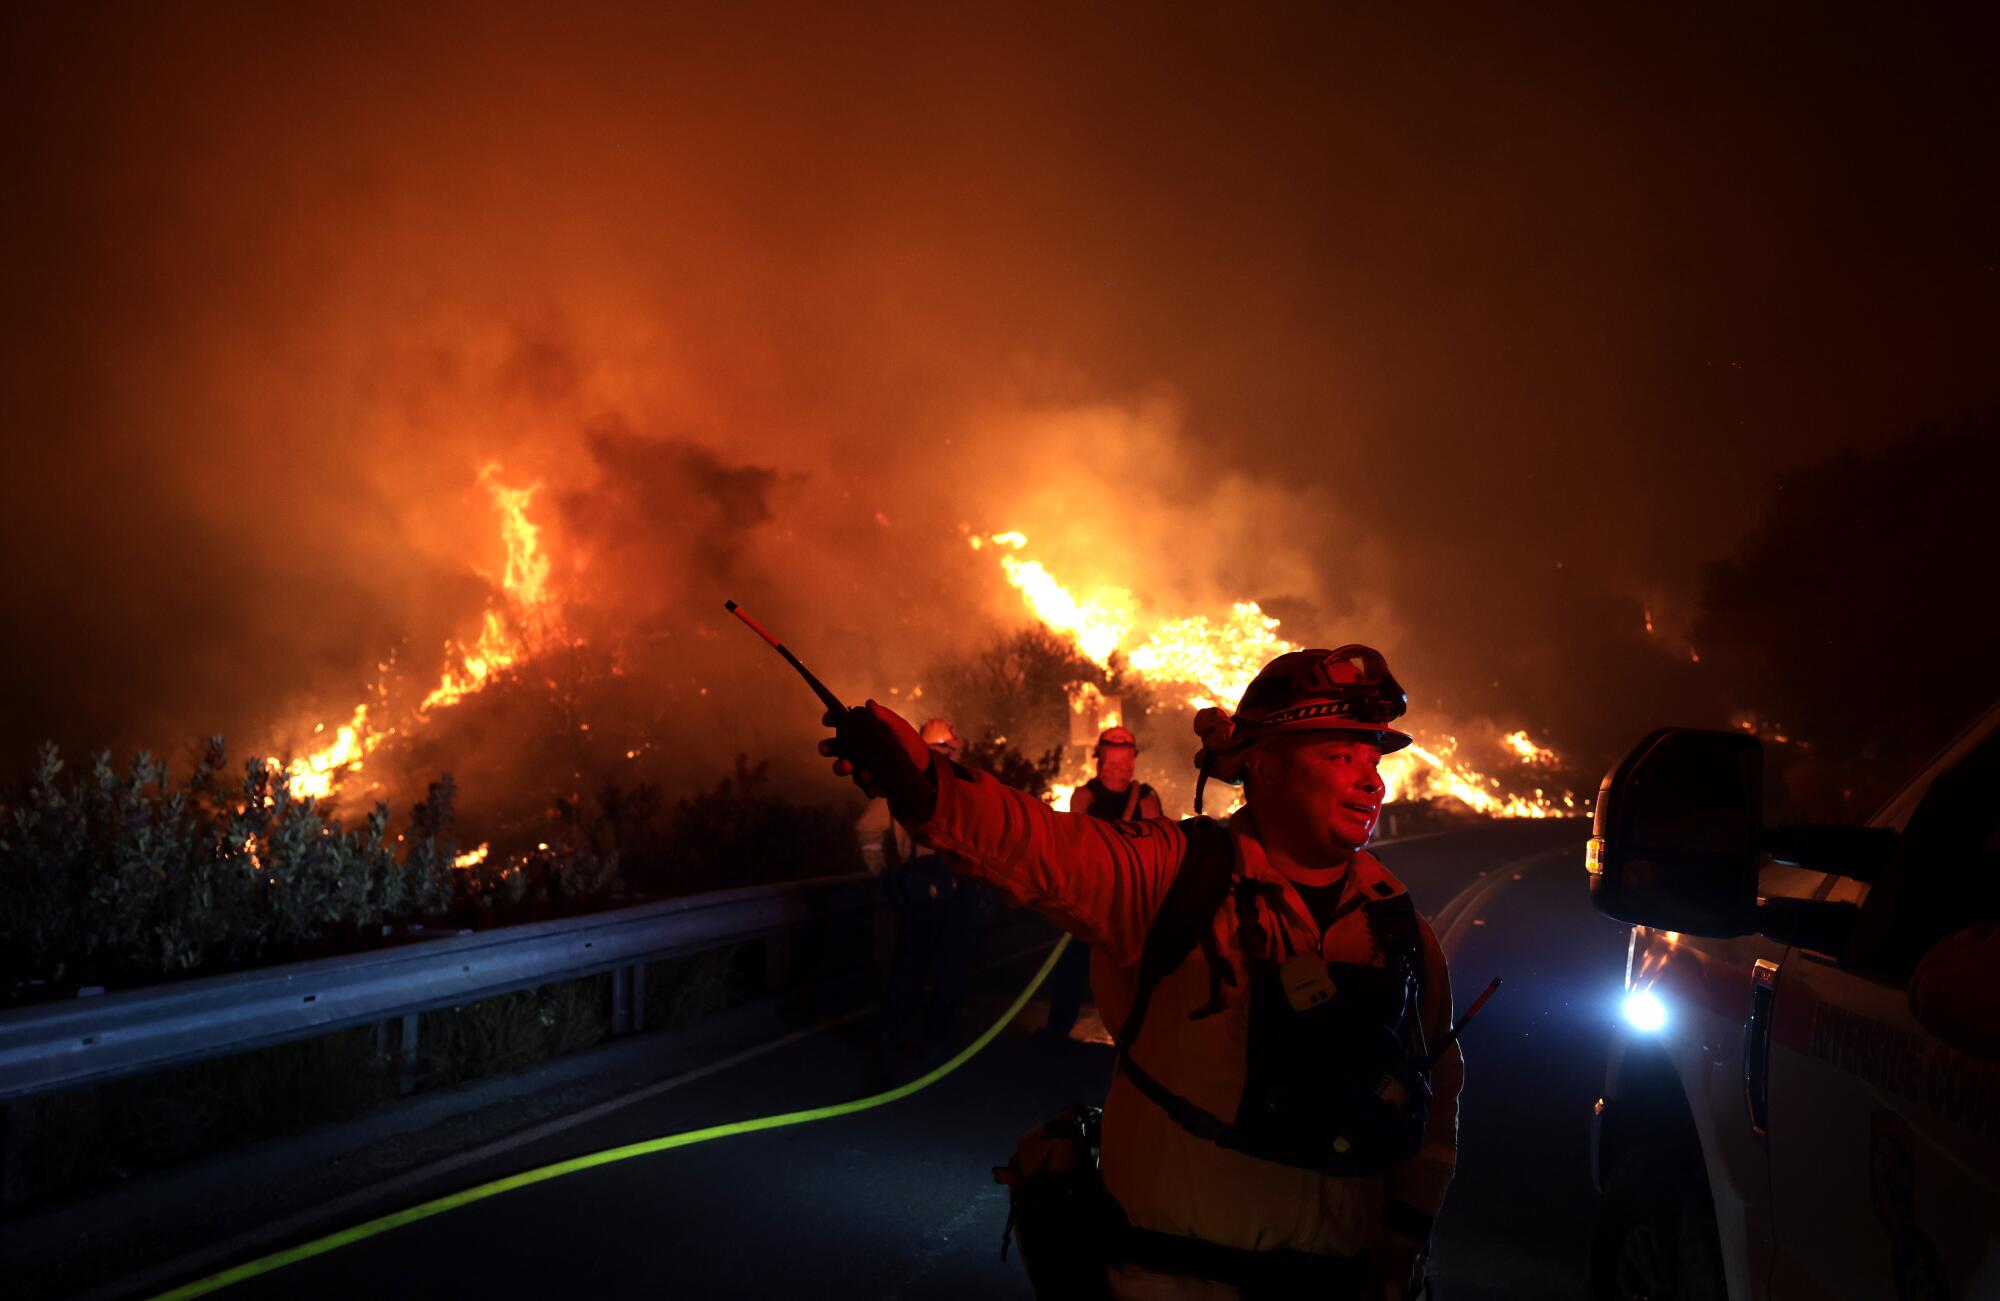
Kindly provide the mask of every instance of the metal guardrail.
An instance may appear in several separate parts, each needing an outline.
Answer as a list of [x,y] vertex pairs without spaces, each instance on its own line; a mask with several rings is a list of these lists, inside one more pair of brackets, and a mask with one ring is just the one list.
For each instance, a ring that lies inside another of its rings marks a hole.
[[369,1024],[401,1021],[405,1074],[415,1066],[417,1018],[421,1013],[582,976],[613,972],[613,1033],[644,1024],[643,964],[745,941],[778,936],[806,923],[868,908],[868,877],[859,874],[711,893],[559,920],[508,927],[371,951],[46,1004],[0,1014],[0,1104]]

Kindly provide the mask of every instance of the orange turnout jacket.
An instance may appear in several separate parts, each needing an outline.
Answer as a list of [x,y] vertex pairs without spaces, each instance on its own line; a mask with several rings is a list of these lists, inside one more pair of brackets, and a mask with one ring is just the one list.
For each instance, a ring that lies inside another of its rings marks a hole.
[[[1432,1070],[1433,1098],[1424,1145],[1414,1157],[1384,1175],[1350,1178],[1269,1162],[1229,1150],[1189,1134],[1119,1073],[1112,1083],[1103,1116],[1102,1159],[1105,1182],[1136,1227],[1252,1250],[1288,1249],[1351,1257],[1385,1240],[1384,1207],[1390,1198],[1435,1216],[1454,1171],[1462,1060],[1455,1042]],[[989,882],[1018,905],[1036,909],[1093,948],[1092,988],[1107,1025],[1116,1030],[1131,1009],[1143,944],[1185,854],[1185,835],[1171,818],[1117,823],[1061,812],[986,775],[939,763],[937,809],[930,821],[911,829],[919,839],[959,857],[962,869]],[[1245,1084],[1249,985],[1233,901],[1217,911],[1210,938],[1159,985],[1132,1057],[1165,1086],[1219,1117],[1234,1116]],[[1317,945],[1326,961],[1383,965],[1360,909],[1348,911],[1322,936],[1301,897],[1268,862],[1248,809],[1229,820],[1238,876],[1275,885],[1283,907],[1259,898],[1259,916],[1267,933],[1284,931],[1299,950]],[[1423,1029],[1432,1044],[1447,1032],[1453,1016],[1445,958],[1427,921],[1421,921]],[[1234,1289],[1201,1285],[1160,1290],[1166,1280],[1129,1269],[1119,1280],[1120,1296],[1234,1296]],[[1405,888],[1365,850],[1352,860],[1353,883],[1373,898],[1391,898]],[[1215,991],[1225,1006],[1198,1018],[1190,1014],[1211,1007]],[[1211,982],[1210,950],[1223,980]]]

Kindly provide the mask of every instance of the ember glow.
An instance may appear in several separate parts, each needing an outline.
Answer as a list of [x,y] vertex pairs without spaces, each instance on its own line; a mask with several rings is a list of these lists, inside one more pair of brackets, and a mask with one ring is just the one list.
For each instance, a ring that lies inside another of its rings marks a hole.
[[[970,537],[974,550],[997,549],[1004,574],[1038,622],[1069,639],[1083,657],[1106,669],[1121,654],[1125,672],[1163,690],[1163,696],[1193,710],[1219,705],[1231,709],[1262,665],[1278,655],[1301,647],[1279,634],[1280,622],[1251,601],[1232,602],[1226,614],[1175,614],[1149,617],[1141,601],[1127,587],[1101,586],[1078,596],[1041,562],[1022,556],[1030,542],[1020,531]],[[1519,790],[1465,762],[1456,737],[1430,738],[1415,732],[1417,743],[1384,758],[1381,769],[1391,801],[1446,798],[1487,817],[1538,818],[1572,815],[1581,811],[1573,793],[1544,787]],[[1559,769],[1561,757],[1518,730],[1497,738],[1496,750],[1531,768]],[[1060,808],[1090,773],[1081,751],[1075,745],[1047,798]],[[1069,700],[1073,715],[1089,712],[1102,698],[1094,687],[1078,683]]]

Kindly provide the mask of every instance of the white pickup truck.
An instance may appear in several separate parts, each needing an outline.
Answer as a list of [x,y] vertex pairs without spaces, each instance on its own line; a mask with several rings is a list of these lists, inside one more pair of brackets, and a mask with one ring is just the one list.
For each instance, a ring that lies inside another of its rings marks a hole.
[[[1765,827],[1761,744],[1747,735],[1670,729],[1652,734],[1603,783],[1587,858],[1594,905],[1633,927],[1626,976],[1625,1023],[1615,1037],[1593,1126],[1592,1158],[1601,1201],[1592,1246],[1596,1297],[1749,1301],[1993,1301],[2000,1298],[2000,1060],[1993,1030],[2000,991],[1992,924],[2000,921],[2000,705],[1994,706],[1864,827]],[[1957,1016],[1931,1013],[1933,990]]]

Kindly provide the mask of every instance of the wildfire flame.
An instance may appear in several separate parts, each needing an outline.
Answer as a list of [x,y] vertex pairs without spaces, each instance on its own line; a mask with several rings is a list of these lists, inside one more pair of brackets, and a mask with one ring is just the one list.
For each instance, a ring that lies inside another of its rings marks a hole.
[[490,845],[482,842],[476,849],[460,853],[455,857],[453,865],[455,869],[468,869],[478,866],[484,862],[488,856]]
[[447,645],[447,664],[438,683],[400,726],[376,727],[370,722],[368,705],[357,706],[349,722],[338,727],[333,743],[290,763],[286,783],[295,798],[328,798],[347,776],[362,770],[366,758],[398,731],[420,726],[435,709],[450,707],[477,693],[563,635],[557,606],[549,591],[550,559],[540,546],[540,528],[527,514],[541,483],[516,488],[503,482],[499,463],[488,462],[478,475],[501,517],[501,529],[507,557],[500,584],[505,607],[485,610],[480,631],[471,645]]
[[1501,744],[1518,755],[1525,764],[1544,767],[1558,766],[1559,760],[1554,751],[1537,745],[1531,740],[1525,730],[1518,730],[1502,736]]
[[481,632],[471,648],[458,647],[459,665],[447,668],[438,686],[429,693],[417,709],[419,714],[450,706],[479,691],[518,662],[538,651],[554,630],[555,615],[546,588],[551,563],[539,546],[539,528],[527,517],[527,508],[541,485],[537,483],[519,490],[500,483],[498,465],[490,462],[481,469],[480,480],[502,515],[503,538],[508,552],[502,589],[508,603],[507,613],[490,608],[484,613]]
[[293,760],[288,771],[287,784],[294,798],[325,798],[331,795],[337,780],[342,773],[360,771],[366,756],[377,747],[386,733],[370,732],[368,725],[368,705],[358,705],[349,723],[339,726],[334,743],[310,755]]
[[[1029,541],[1020,531],[971,536],[973,550],[997,549],[1002,570],[1037,621],[1068,638],[1084,658],[1104,669],[1122,649],[1125,672],[1156,686],[1171,689],[1190,709],[1234,705],[1257,672],[1270,658],[1301,647],[1279,635],[1280,622],[1251,601],[1233,602],[1226,617],[1199,614],[1148,619],[1131,590],[1106,585],[1078,596],[1039,561],[1023,557]],[[1553,817],[1578,811],[1573,793],[1535,789],[1531,794],[1506,791],[1498,780],[1457,759],[1455,737],[1425,744],[1421,735],[1416,743],[1383,759],[1382,770],[1390,800],[1448,797],[1477,812],[1497,817]],[[1518,731],[1500,738],[1500,748],[1526,765],[1552,769],[1560,766],[1560,756]],[[1060,807],[1089,774],[1073,751],[1046,798]],[[1088,707],[1072,692],[1072,713]]]
[[1299,647],[1277,635],[1279,620],[1265,614],[1255,602],[1237,602],[1226,620],[1212,621],[1205,615],[1165,620],[1156,626],[1149,640],[1131,652],[1128,661],[1130,668],[1147,679],[1198,684],[1201,689],[1186,696],[1188,704],[1197,709],[1218,705],[1233,707],[1260,668],[1273,657]]
[[1080,652],[1099,667],[1107,667],[1111,656],[1125,639],[1132,625],[1130,594],[1120,589],[1101,590],[1088,601],[1078,601],[1037,561],[1022,561],[1012,556],[1000,557],[1009,582],[1020,590],[1037,617],[1052,630],[1069,635]]

